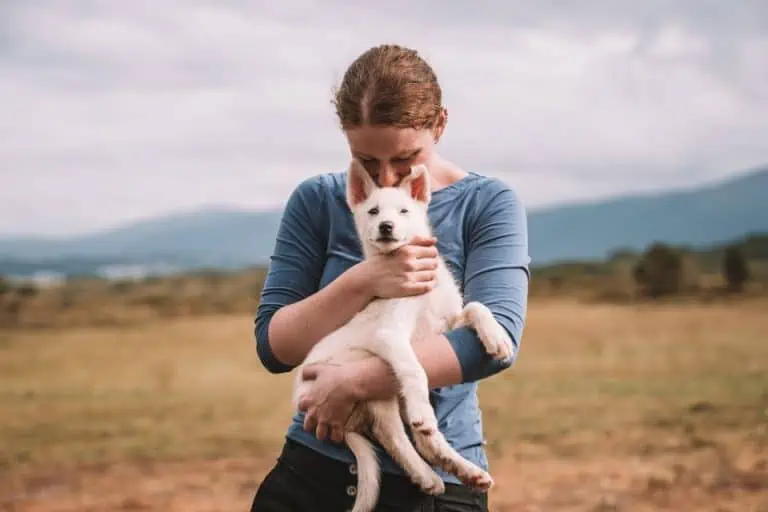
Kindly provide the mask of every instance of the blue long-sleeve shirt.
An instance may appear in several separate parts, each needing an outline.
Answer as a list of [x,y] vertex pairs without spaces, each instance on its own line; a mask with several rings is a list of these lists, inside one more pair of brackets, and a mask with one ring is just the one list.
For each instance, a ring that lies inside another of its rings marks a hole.
[[[439,251],[461,288],[466,302],[478,301],[486,305],[511,337],[518,353],[526,316],[530,258],[528,252],[527,220],[524,208],[513,190],[500,180],[471,173],[464,178],[433,193],[428,212]],[[257,353],[262,363],[271,373],[289,372],[293,367],[278,360],[271,350],[268,333],[270,320],[279,308],[301,300],[319,290],[363,258],[351,214],[346,202],[346,172],[321,175],[305,180],[294,190],[286,204],[255,320]],[[430,398],[435,409],[439,427],[450,444],[466,458],[487,469],[481,417],[476,391],[477,381],[495,374],[510,366],[514,360],[498,361],[488,356],[473,329],[463,327],[445,333],[460,363],[463,379],[461,384],[430,390]],[[346,446],[319,440],[312,433],[303,431],[303,413],[298,412],[288,428],[287,436],[326,455],[348,463],[354,462],[354,457]],[[402,469],[380,448],[378,453],[383,471],[402,475]],[[438,471],[447,482],[459,482],[454,476]]]

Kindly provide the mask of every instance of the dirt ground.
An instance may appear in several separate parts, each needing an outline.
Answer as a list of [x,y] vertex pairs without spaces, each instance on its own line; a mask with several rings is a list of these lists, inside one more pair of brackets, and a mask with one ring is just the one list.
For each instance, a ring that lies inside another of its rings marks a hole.
[[[702,454],[701,466],[708,468],[703,471],[676,464],[674,458],[651,460],[621,458],[577,461],[560,461],[543,458],[531,446],[528,454],[523,448],[519,457],[508,457],[493,464],[497,484],[491,493],[491,510],[499,512],[538,512],[559,511],[612,512],[627,511],[650,512],[768,512],[768,459],[747,455],[741,462],[746,469],[733,468],[723,470],[711,454]],[[246,511],[259,482],[271,465],[271,460],[231,459],[193,462],[155,462],[87,467],[66,471],[49,470],[16,475],[0,484],[0,509],[6,512],[103,512],[113,511],[218,512]]]

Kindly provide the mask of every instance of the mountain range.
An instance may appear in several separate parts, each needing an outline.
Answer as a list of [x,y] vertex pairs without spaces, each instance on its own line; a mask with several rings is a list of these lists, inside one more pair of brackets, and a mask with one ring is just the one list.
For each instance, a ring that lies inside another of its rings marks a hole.
[[[729,179],[692,188],[618,197],[595,202],[553,206],[528,210],[530,253],[535,266],[561,261],[601,259],[616,249],[640,250],[656,240],[678,245],[705,246],[759,232],[768,232],[768,166],[747,171]],[[19,237],[0,237],[0,274],[27,275],[45,270],[66,273],[97,273],[106,266],[176,269],[205,268],[234,268],[266,264],[272,250],[281,214],[280,210],[254,211],[225,208],[208,208],[149,219],[92,234],[67,238]]]

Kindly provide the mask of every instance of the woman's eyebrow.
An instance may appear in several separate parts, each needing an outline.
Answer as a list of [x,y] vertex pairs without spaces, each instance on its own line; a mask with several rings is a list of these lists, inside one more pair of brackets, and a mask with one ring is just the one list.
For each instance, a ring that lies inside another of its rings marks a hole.
[[398,156],[395,158],[403,158],[415,156],[417,154],[421,152],[422,148],[416,148],[408,150],[398,153]]
[[[414,148],[406,150],[400,152],[392,158],[401,159],[414,156],[421,152],[423,148]],[[361,159],[369,159],[373,160],[377,158],[358,151],[353,151],[354,156]]]

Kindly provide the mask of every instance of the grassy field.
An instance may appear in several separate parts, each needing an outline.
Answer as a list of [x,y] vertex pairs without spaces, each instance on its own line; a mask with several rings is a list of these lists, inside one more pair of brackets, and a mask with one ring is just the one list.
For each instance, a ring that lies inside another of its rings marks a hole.
[[[491,495],[492,511],[699,511],[768,512],[768,302],[764,299],[712,304],[617,306],[554,300],[533,300],[520,360],[510,371],[482,383],[481,392],[492,472],[498,482]],[[252,318],[244,314],[154,320],[130,326],[0,330],[0,511],[223,511],[246,510],[262,476],[274,461],[290,416],[290,376],[270,376],[259,366],[252,339]]]

